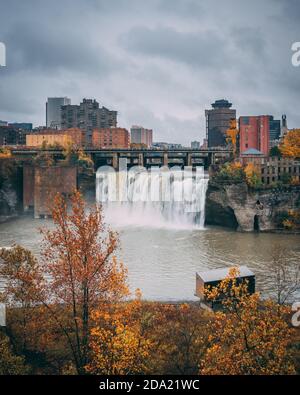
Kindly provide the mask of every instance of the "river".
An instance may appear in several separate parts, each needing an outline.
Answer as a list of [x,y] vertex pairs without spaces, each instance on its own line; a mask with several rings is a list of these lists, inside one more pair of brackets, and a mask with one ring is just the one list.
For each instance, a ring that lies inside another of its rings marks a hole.
[[[300,260],[300,235],[292,235],[256,233],[240,233],[226,229],[214,227],[210,227],[203,229],[194,228],[168,227],[152,226],[148,223],[144,226],[125,224],[115,216],[113,220],[111,218],[112,227],[119,232],[121,242],[118,256],[128,268],[130,285],[132,289],[141,288],[144,298],[155,300],[193,300],[195,287],[195,273],[199,271],[233,265],[246,265],[255,272],[257,280],[257,288],[266,293],[271,264],[271,254],[275,247],[279,247],[297,255]],[[5,223],[0,224],[0,246],[9,246],[16,242],[38,253],[41,239],[38,228],[45,226],[51,226],[51,220],[34,219],[30,216],[23,216]]]

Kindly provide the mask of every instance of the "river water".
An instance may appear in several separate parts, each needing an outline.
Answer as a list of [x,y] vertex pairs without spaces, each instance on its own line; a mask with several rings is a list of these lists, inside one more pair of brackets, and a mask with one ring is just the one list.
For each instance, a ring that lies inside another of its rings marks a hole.
[[[129,269],[129,281],[132,289],[140,288],[145,298],[153,300],[193,300],[195,288],[195,273],[199,271],[233,265],[246,265],[255,272],[257,280],[257,288],[265,293],[267,288],[271,262],[271,254],[275,247],[280,247],[300,257],[300,236],[296,235],[241,233],[221,228],[211,227],[205,229],[172,227],[164,226],[152,226],[148,223],[144,226],[125,224],[120,216],[119,226],[116,214],[111,222],[113,228],[119,232],[121,245],[117,255]],[[51,226],[51,220],[36,220],[29,216],[24,216],[0,225],[0,246],[9,246],[13,243],[18,243],[38,253],[41,239],[38,229],[43,226]]]
[[[104,206],[105,222],[114,230],[119,231],[120,245],[117,255],[128,268],[130,286],[132,290],[140,288],[144,297],[151,300],[194,300],[196,272],[235,265],[246,265],[256,273],[257,288],[266,295],[272,283],[272,253],[277,247],[300,259],[300,235],[269,234],[261,233],[239,233],[226,229],[214,227],[204,228],[205,212],[205,200],[208,180],[203,168],[196,171],[184,172],[180,169],[172,172],[142,171],[138,168],[136,172],[121,172],[116,174],[109,169],[108,173],[105,169],[97,172],[96,201]],[[41,239],[39,227],[52,227],[52,220],[34,219],[29,216],[23,216],[6,223],[0,224],[0,246],[10,246],[15,243],[25,246],[38,255]]]

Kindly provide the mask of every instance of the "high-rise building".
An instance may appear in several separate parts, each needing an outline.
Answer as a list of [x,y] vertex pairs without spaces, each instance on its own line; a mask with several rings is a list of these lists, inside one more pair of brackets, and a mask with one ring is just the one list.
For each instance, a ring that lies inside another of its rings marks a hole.
[[66,105],[62,106],[61,117],[61,126],[63,129],[72,128],[79,128],[85,130],[87,133],[87,141],[89,145],[92,141],[92,133],[93,129],[115,127],[117,126],[117,111],[112,111],[104,107],[100,108],[99,104],[96,100],[88,99],[84,99],[79,105]]
[[261,152],[262,154],[267,155],[269,154],[270,144],[270,121],[271,117],[267,115],[263,115],[259,116],[241,116],[239,119],[239,137],[240,153],[242,154],[249,149],[255,149]]
[[198,141],[194,141],[192,142],[191,143],[191,148],[193,149],[197,149],[195,150],[200,149],[200,147],[201,143]]
[[9,122],[5,121],[0,120],[0,126],[6,126],[9,124],[7,123]]
[[153,130],[151,129],[146,129],[140,126],[131,126],[131,143],[134,144],[144,145],[148,147],[149,148],[152,146],[153,142]]
[[124,148],[126,149],[130,147],[130,139],[128,130],[124,128],[112,127],[110,128],[106,128],[94,129],[92,133],[92,143],[93,147],[98,148]]
[[206,134],[209,148],[216,147],[224,147],[227,145],[226,140],[226,132],[230,126],[230,122],[232,119],[236,119],[236,110],[231,108],[233,103],[229,103],[227,100],[221,99],[223,100],[218,100],[211,104],[213,108],[209,110],[205,110],[206,122]]
[[281,131],[281,137],[284,137],[285,135],[288,131],[287,121],[287,117],[284,113],[284,115],[282,115]]
[[61,129],[61,110],[62,106],[69,105],[71,104],[71,99],[70,99],[66,97],[51,97],[53,98],[48,98],[46,105],[46,124],[47,128],[57,129]]
[[274,116],[270,116],[269,120],[270,128],[270,144],[272,144],[272,142],[275,142],[279,140],[281,132],[281,121],[279,120],[274,120]]

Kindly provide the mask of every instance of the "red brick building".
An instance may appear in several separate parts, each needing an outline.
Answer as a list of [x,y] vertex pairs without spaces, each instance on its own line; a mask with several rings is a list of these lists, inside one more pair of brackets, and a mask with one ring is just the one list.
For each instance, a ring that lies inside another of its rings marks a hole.
[[261,152],[262,154],[267,155],[269,154],[270,144],[270,116],[266,115],[260,116],[243,116],[239,118],[239,128],[240,152],[241,154],[249,149],[255,149]]
[[109,128],[94,129],[92,135],[92,141],[93,147],[98,148],[130,148],[130,139],[128,130],[124,128],[114,127]]

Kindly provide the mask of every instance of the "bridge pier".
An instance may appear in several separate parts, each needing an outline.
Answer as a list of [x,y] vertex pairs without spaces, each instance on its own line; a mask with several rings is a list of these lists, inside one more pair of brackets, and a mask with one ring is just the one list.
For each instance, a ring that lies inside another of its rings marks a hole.
[[192,166],[192,154],[190,153],[188,153],[186,159],[186,165],[190,167]]
[[210,165],[214,165],[215,163],[215,154],[214,152],[210,152],[208,156],[208,166]]
[[144,155],[143,153],[139,153],[138,156],[138,165],[142,167],[144,167]]
[[167,152],[164,152],[163,157],[163,166],[167,166],[169,165],[168,154]]
[[113,153],[112,161],[112,165],[115,170],[118,170],[119,164],[119,153]]

